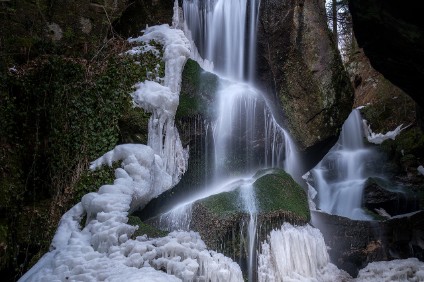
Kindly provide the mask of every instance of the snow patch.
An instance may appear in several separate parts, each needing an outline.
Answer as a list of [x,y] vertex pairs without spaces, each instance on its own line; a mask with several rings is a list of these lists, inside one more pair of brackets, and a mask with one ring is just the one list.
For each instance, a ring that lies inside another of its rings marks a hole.
[[[240,267],[230,259],[220,254],[208,250],[197,232],[174,232],[163,238],[150,239],[145,236],[131,238],[138,227],[127,224],[129,213],[146,205],[149,201],[177,183],[187,167],[187,151],[182,148],[177,129],[174,125],[174,117],[178,104],[182,69],[190,53],[190,46],[182,31],[170,29],[168,25],[147,28],[145,34],[137,39],[131,40],[147,43],[154,40],[164,45],[165,73],[164,85],[150,81],[138,84],[137,89],[133,94],[134,104],[153,113],[149,123],[149,146],[138,144],[121,144],[91,163],[90,169],[94,170],[104,165],[112,166],[114,162],[121,161],[121,166],[115,170],[115,180],[113,184],[100,186],[98,192],[86,194],[80,202],[63,215],[51,245],[51,251],[42,257],[19,281],[194,281],[243,281]],[[133,53],[144,52],[139,46]],[[86,223],[81,221],[86,215]]]
[[190,43],[181,30],[171,29],[168,24],[150,27],[146,29],[144,35],[137,38],[130,39],[130,42],[137,42],[147,44],[152,40],[161,43],[164,49],[165,71],[165,77],[162,85],[157,82],[147,81],[136,85],[136,91],[132,94],[134,105],[142,108],[152,114],[149,123],[149,133],[148,144],[153,150],[163,161],[164,167],[167,173],[172,176],[172,184],[178,183],[181,177],[185,172],[187,168],[188,158],[188,149],[183,149],[180,139],[179,134],[175,125],[174,117],[179,103],[179,94],[181,86],[181,75],[186,61],[190,54]]

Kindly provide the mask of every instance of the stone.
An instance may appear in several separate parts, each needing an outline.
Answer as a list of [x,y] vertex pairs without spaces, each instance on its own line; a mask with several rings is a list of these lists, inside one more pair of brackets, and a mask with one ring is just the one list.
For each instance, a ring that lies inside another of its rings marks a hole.
[[352,18],[354,32],[359,46],[363,48],[366,55],[369,59],[372,66],[386,78],[403,90],[414,99],[422,110],[424,106],[424,97],[422,94],[422,79],[424,76],[424,55],[422,51],[424,48],[424,19],[420,10],[410,8],[415,6],[416,2],[412,0],[403,1],[401,2],[393,0],[359,0],[357,1],[349,1],[349,8]]
[[[242,236],[247,237],[247,229],[250,219],[250,215],[240,198],[241,189],[249,189],[240,187],[232,191],[220,193],[198,201],[193,204],[192,211],[192,220],[190,224],[190,229],[198,231],[209,248],[215,249],[231,257],[244,257],[243,252],[240,248],[240,244],[247,244],[248,239],[239,237]],[[275,228],[279,228],[285,222],[297,225],[303,225],[310,221],[310,216],[306,193],[286,172],[278,169],[259,171],[252,188],[256,201],[257,215],[256,213],[257,222],[258,242],[264,241],[271,230]],[[247,248],[247,245],[241,248]]]
[[411,257],[416,257],[420,260],[424,260],[424,244],[422,243],[424,238],[424,211],[412,213],[382,221],[360,221],[316,211],[312,211],[312,224],[322,232],[326,243],[329,248],[330,259],[337,267],[346,271],[353,277],[357,276],[359,270],[365,267],[368,263],[376,261],[383,261],[397,259],[403,259]]
[[418,198],[407,190],[403,189],[402,186],[394,184],[384,179],[376,177],[368,178],[364,186],[363,197],[363,201],[362,199],[363,206],[373,212],[377,209],[383,209],[391,216],[412,212],[418,210],[419,206]]
[[353,100],[353,91],[348,77],[343,67],[337,48],[334,43],[328,29],[323,1],[309,1],[295,0],[287,1],[265,0],[261,2],[258,37],[258,75],[263,87],[268,93],[272,93],[282,108],[279,114],[286,117],[288,129],[301,150],[306,152],[315,159],[311,162],[318,162],[328,151],[336,141],[340,130],[343,123],[351,111]]

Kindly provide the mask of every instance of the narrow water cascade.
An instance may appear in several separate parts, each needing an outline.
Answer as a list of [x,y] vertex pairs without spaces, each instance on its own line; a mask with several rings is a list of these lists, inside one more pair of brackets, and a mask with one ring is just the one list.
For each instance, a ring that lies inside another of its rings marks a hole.
[[344,216],[353,219],[358,219],[367,220],[372,218],[361,209],[362,198],[362,194],[365,182],[370,173],[367,169],[367,164],[375,158],[375,152],[364,145],[364,136],[362,124],[362,119],[359,110],[353,110],[343,126],[341,134],[337,143],[323,159],[311,172],[313,177],[314,187],[318,191],[317,208],[329,213]]
[[241,186],[241,195],[243,202],[244,209],[249,213],[248,234],[247,233],[248,243],[248,252],[247,256],[248,260],[247,264],[248,274],[248,281],[254,281],[254,279],[256,272],[257,263],[256,262],[257,257],[256,254],[257,220],[257,209],[256,205],[255,194],[251,183]]

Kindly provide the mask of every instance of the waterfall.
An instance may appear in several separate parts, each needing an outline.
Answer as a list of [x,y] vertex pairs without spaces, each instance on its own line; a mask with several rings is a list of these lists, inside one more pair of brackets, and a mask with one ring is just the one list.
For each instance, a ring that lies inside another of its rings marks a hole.
[[259,0],[254,0],[250,1],[244,0],[233,1],[223,0],[185,0],[183,5],[184,15],[187,27],[202,57],[213,62],[216,68],[216,72],[228,78],[239,80],[246,78],[252,78],[254,73],[255,63],[256,28],[258,19]]
[[186,230],[190,227],[190,217],[185,214],[190,211],[193,202],[211,195],[240,188],[240,201],[243,206],[241,210],[249,214],[249,222],[247,228],[247,242],[246,246],[248,277],[249,281],[256,281],[257,255],[257,213],[256,201],[252,184],[256,180],[252,177],[259,169],[274,167],[283,168],[294,177],[299,171],[300,165],[295,146],[288,134],[276,121],[268,104],[269,102],[261,91],[254,87],[256,52],[256,33],[260,0],[239,0],[235,1],[223,0],[185,0],[183,4],[184,24],[185,33],[193,45],[191,56],[203,66],[214,65],[214,71],[220,78],[216,96],[217,100],[216,107],[217,119],[211,124],[213,135],[214,169],[212,183],[207,183],[207,189],[197,195],[190,195],[191,199],[152,220],[157,226],[169,230],[181,229]]
[[335,214],[355,219],[369,219],[370,217],[361,209],[362,193],[367,174],[365,171],[366,167],[366,161],[370,159],[373,153],[371,150],[366,148],[363,141],[364,136],[363,132],[362,121],[359,110],[354,110],[343,125],[341,134],[336,144],[316,167],[311,171],[313,176],[315,187],[318,193],[318,199],[317,208],[318,208],[328,213]]

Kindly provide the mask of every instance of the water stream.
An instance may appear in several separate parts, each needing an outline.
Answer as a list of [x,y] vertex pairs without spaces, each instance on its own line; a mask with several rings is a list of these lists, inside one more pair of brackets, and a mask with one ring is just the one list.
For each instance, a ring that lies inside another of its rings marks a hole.
[[316,167],[311,171],[314,179],[314,186],[318,193],[317,208],[331,214],[335,214],[355,219],[369,220],[370,216],[361,209],[363,189],[368,176],[367,165],[375,156],[374,151],[365,147],[362,120],[359,110],[353,110],[343,126],[342,131],[338,141],[336,144]]

